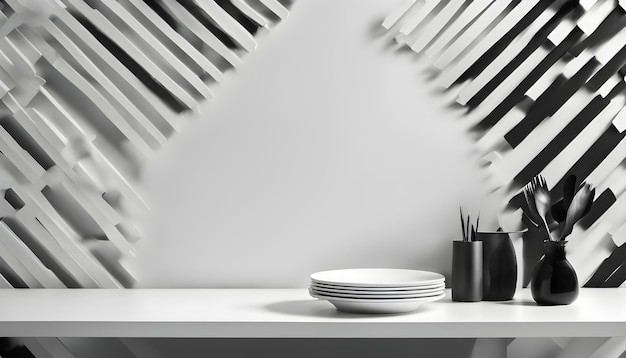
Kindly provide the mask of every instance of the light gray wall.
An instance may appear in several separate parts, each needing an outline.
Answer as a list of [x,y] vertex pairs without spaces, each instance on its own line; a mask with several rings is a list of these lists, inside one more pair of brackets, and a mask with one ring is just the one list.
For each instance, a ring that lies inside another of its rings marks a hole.
[[443,92],[431,81],[427,61],[411,52],[395,49],[379,25],[395,3],[386,1],[315,1],[295,1],[290,16],[267,36],[260,36],[258,51],[246,57],[243,65],[216,89],[216,96],[145,166],[139,187],[152,209],[138,224],[145,238],[137,244],[137,258],[127,263],[141,287],[306,287],[311,272],[342,267],[407,267],[449,273],[451,241],[459,238],[458,205],[487,196],[484,175],[472,150],[473,140],[462,117],[466,110],[450,106],[452,92]]
[[[145,166],[139,188],[152,210],[138,223],[145,236],[137,245],[137,258],[126,263],[141,287],[306,287],[311,272],[342,267],[404,267],[449,272],[451,240],[459,238],[458,204],[475,202],[487,193],[477,159],[472,153],[472,140],[461,117],[465,110],[449,106],[450,96],[429,82],[428,62],[407,51],[398,52],[380,32],[380,22],[394,4],[387,1],[314,1],[295,1],[290,16],[268,35],[260,38],[258,51],[246,57],[243,65],[216,89],[216,96]],[[349,357],[470,356],[474,340],[246,340],[242,341],[222,340],[126,340],[133,348],[167,356],[184,356]]]

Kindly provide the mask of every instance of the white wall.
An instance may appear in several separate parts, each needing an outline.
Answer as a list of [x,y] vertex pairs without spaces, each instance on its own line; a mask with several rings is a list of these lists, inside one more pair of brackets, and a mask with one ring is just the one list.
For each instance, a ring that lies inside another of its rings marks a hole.
[[127,264],[142,287],[304,287],[313,271],[345,267],[407,267],[449,273],[451,241],[459,238],[458,204],[487,195],[478,159],[472,153],[472,140],[461,117],[465,110],[451,105],[451,93],[442,92],[432,81],[428,61],[411,52],[395,48],[381,30],[380,23],[397,2],[369,1],[304,0],[293,3],[290,16],[269,34],[260,36],[258,50],[244,59],[244,64],[216,89],[216,97],[145,166],[139,186],[152,211],[138,222],[145,238],[137,244],[137,258]]

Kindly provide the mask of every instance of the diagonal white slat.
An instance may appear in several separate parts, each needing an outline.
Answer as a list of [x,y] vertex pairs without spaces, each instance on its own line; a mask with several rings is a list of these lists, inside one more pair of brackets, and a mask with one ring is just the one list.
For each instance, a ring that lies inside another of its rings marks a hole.
[[520,1],[492,30],[461,59],[453,67],[446,67],[439,79],[439,84],[444,87],[449,87],[477,60],[510,30],[510,24],[517,23],[537,4],[539,0],[530,0],[526,1]]
[[595,52],[595,57],[602,65],[606,65],[626,44],[626,28],[624,28],[610,39],[599,47]]
[[547,181],[554,183],[559,181],[582,155],[594,144],[611,124],[612,120],[617,113],[626,103],[623,96],[611,101],[608,106],[569,143],[567,147],[560,152],[542,171],[542,173]]
[[494,0],[474,0],[469,5],[440,36],[425,52],[427,56],[433,57],[444,49],[450,41],[487,8]]
[[516,150],[512,151],[499,162],[493,164],[497,166],[501,176],[505,182],[501,184],[511,182],[515,175],[525,167],[548,143],[553,138],[572,120],[572,118],[588,105],[592,98],[584,93],[577,92],[550,118],[541,123],[537,128],[516,147]]
[[132,252],[132,246],[123,236],[115,226],[116,222],[109,221],[101,207],[108,204],[101,200],[101,205],[96,205],[87,198],[76,188],[70,186],[68,182],[62,182],[58,188],[52,188],[55,189],[60,190],[73,198],[82,209],[97,223],[109,240],[113,242],[122,252]]
[[11,63],[11,66],[9,74],[17,81],[27,78],[32,78],[36,76],[36,72],[34,66],[25,56],[13,43],[13,42],[6,37],[5,37],[0,40],[0,47]]
[[12,253],[2,240],[0,243],[0,260],[9,267],[10,267],[20,281],[21,281],[25,284],[27,288],[42,288],[44,287],[43,283],[38,280],[28,269],[22,261],[22,257],[16,257],[13,252]]
[[164,2],[163,4],[180,23],[184,25],[207,46],[220,55],[234,67],[237,68],[242,62],[239,56],[233,51],[226,46],[212,33],[208,30],[192,15],[181,5],[176,2]]
[[54,148],[53,151],[58,152],[62,151],[68,144],[68,139],[54,124],[54,123],[38,110],[34,108],[30,108],[26,110],[26,111],[30,120],[32,120],[33,124],[51,146]]
[[236,42],[249,52],[253,52],[256,48],[257,44],[253,37],[246,31],[244,27],[240,24],[218,5],[213,0],[194,0],[195,3],[221,28]]
[[60,103],[54,94],[49,92],[46,88],[40,88],[40,98],[44,100],[43,102],[48,105],[48,109],[47,114],[51,114],[49,118],[54,119],[58,129],[64,132],[66,137],[72,138],[77,137],[81,137],[90,138],[94,136],[93,132],[92,132],[84,126],[78,123],[73,117]]
[[194,98],[152,61],[152,60],[131,43],[127,37],[101,14],[88,6],[88,5],[78,0],[62,0],[64,4],[81,14],[95,26],[105,35],[111,39],[134,60],[142,66],[154,78],[165,87],[179,100],[191,109],[195,108],[199,105]]
[[[178,33],[173,29],[157,14],[144,2],[140,0],[124,0],[136,9],[137,9],[137,13],[141,14],[145,19],[154,25],[154,31],[159,31],[183,51],[201,68],[208,73],[215,81],[220,82],[223,80],[223,74],[219,69]],[[242,0],[238,3],[245,4]],[[267,20],[263,21],[267,23]]]
[[579,0],[579,4],[583,7],[583,9],[587,10],[587,11],[591,9],[598,0]]
[[[50,23],[46,28],[53,37],[66,49],[68,54],[72,55],[72,59],[79,67],[77,68],[89,73],[90,77],[96,80],[103,90],[103,95],[106,93],[129,115],[124,118],[136,121],[146,134],[142,136],[145,142],[154,141],[162,145],[166,140],[165,136],[159,130],[119,89],[78,47],[54,24]],[[37,43],[44,55],[50,63],[54,63],[53,58],[55,51],[48,43],[42,41]],[[33,39],[38,36],[30,32],[29,38]]]
[[526,91],[525,96],[526,96],[536,102],[540,96],[545,93],[545,92],[549,87],[558,77],[563,75],[566,66],[562,63],[557,63],[549,69]]
[[499,83],[496,87],[481,104],[482,106],[481,110],[485,111],[488,113],[495,109],[504,100],[541,62],[549,53],[549,50],[542,47],[539,47],[522,62],[512,73]]
[[24,267],[37,281],[43,288],[65,288],[66,286],[46,267],[42,263],[35,255],[21,240],[7,225],[5,221],[0,220],[0,245],[19,261]]
[[604,179],[608,177],[613,171],[626,157],[626,140],[622,139],[615,147],[601,162],[591,173],[587,178],[588,181],[597,185],[601,183]]
[[115,1],[107,0],[101,0],[101,4],[106,7],[136,33],[143,43],[147,45],[151,51],[145,55],[150,55],[151,60],[161,56],[163,61],[171,66],[179,74],[197,91],[206,99],[212,99],[214,95],[205,83],[194,73],[175,55],[136,19],[131,14],[127,12],[125,8]]
[[284,19],[288,17],[289,13],[288,11],[279,1],[275,0],[259,0],[260,2],[277,16],[281,19]]
[[398,7],[389,13],[384,19],[381,25],[386,29],[389,29],[397,23],[403,15],[404,16],[417,2],[417,0],[405,0],[404,2],[400,3]]
[[58,59],[52,66],[69,80],[75,87],[81,91],[102,114],[109,118],[118,130],[144,155],[149,158],[152,154],[153,150],[150,146],[124,118],[119,112],[116,107],[111,104],[100,92],[71,66],[67,62],[62,59]]
[[573,18],[567,17],[557,25],[555,29],[548,34],[547,39],[553,46],[557,46],[561,44],[572,32],[576,25],[576,24]]
[[397,35],[396,40],[399,42],[419,27],[422,22],[435,8],[439,2],[432,0],[425,0],[425,2],[414,12],[407,17],[399,31],[402,36],[398,37]]
[[36,143],[42,148],[58,168],[67,174],[71,174],[71,167],[72,163],[68,161],[64,156],[51,145],[47,138],[39,129],[35,124],[34,120],[24,111],[20,111],[13,114],[15,118],[15,122],[31,135]]
[[615,8],[613,1],[607,1],[603,0],[597,2],[589,9],[584,13],[582,17],[578,20],[577,25],[585,34],[589,35],[593,33],[606,18]]
[[14,288],[6,278],[1,274],[0,275],[0,289],[7,289]]
[[495,1],[479,16],[477,20],[470,25],[466,30],[444,50],[434,62],[433,65],[438,68],[445,68],[460,55],[465,50],[493,23],[501,20],[500,15],[508,7],[511,2],[510,0],[501,0],[499,1]]
[[616,246],[621,246],[625,244],[626,244],[626,223],[620,227],[612,232],[609,233],[611,233],[611,237]]
[[254,9],[246,2],[243,0],[232,0],[231,3],[241,11],[245,15],[260,26],[265,28],[269,27],[269,21],[263,16]]
[[604,98],[608,97],[611,92],[619,85],[623,82],[622,78],[619,77],[621,76],[613,75],[598,89],[598,93]]
[[513,60],[530,42],[539,30],[551,19],[555,16],[562,1],[557,1],[554,5],[550,7],[534,20],[527,30],[510,43],[473,81],[460,93],[457,102],[464,105],[481,89],[499,73],[501,69]]
[[[39,232],[36,237],[40,237],[41,231],[38,224],[44,228],[49,234],[49,249],[57,249],[54,253],[54,257],[63,257],[65,250],[68,256],[67,261],[71,256],[83,271],[75,270],[76,274],[80,275],[81,282],[86,282],[80,287],[103,287],[116,288],[120,287],[119,283],[106,271],[80,243],[80,238],[76,233],[46,199],[41,192],[29,193],[17,188],[21,197],[26,202],[26,206],[16,213],[16,217],[20,218],[23,222],[30,224],[29,229],[34,233]],[[65,259],[61,262],[66,263]]]
[[623,170],[618,169],[608,177],[610,178],[614,175],[618,177],[619,181],[612,181],[606,185],[616,192],[617,199],[615,203],[609,207],[609,209],[600,217],[599,221],[605,222],[609,225],[607,229],[609,233],[616,232],[623,223],[626,222],[626,196],[623,195],[623,193],[618,193],[624,189],[619,187],[615,190],[610,184],[615,183],[620,184],[620,186],[623,186],[623,177],[624,175]]
[[420,52],[426,47],[429,42],[433,41],[442,30],[453,18],[464,2],[464,0],[450,0],[445,6],[423,29],[419,31],[418,36],[414,42],[410,46],[413,51]]
[[[63,19],[62,25],[65,29],[61,30],[58,24],[48,22],[42,26],[61,44],[71,53],[76,62],[81,64],[90,73],[95,77],[104,88],[108,89],[113,93],[120,91],[123,95],[115,95],[116,98],[122,97],[137,98],[134,104],[138,106],[144,102],[148,105],[142,107],[142,111],[153,120],[157,119],[175,128],[177,127],[168,114],[172,113],[165,105],[158,101],[154,95],[114,56],[87,31],[81,30],[81,25],[68,13],[63,11],[56,14]],[[93,53],[88,58],[83,51],[83,48]],[[154,132],[150,124],[144,123],[150,132]],[[137,116],[137,120],[142,121],[141,116]],[[111,81],[103,79],[109,77]],[[118,90],[112,89],[117,86]],[[69,38],[70,34],[73,38]],[[115,85],[111,84],[115,81]]]
[[[583,230],[577,225],[568,239],[568,260],[574,268],[581,283],[588,280],[607,257],[609,257],[614,250],[615,246],[608,231],[610,227],[609,223],[601,221],[587,230]],[[593,251],[593,255],[588,254]]]
[[513,108],[484,135],[477,141],[476,145],[484,152],[488,151],[501,144],[504,144],[504,135],[507,133],[525,118],[525,112],[517,108]]
[[622,108],[621,110],[616,116],[613,122],[613,124],[615,127],[619,132],[623,132],[626,128],[626,108]]
[[[75,253],[70,253],[67,248],[69,243],[62,238],[55,237],[44,227],[39,218],[35,217],[30,208],[23,208],[15,216],[20,222],[32,235],[49,255],[55,259],[67,274],[71,277],[82,287],[98,288],[98,283],[79,263],[80,259],[76,257]],[[47,220],[44,216],[40,215],[39,217]]]
[[[626,181],[623,179],[626,178],[626,168],[622,166],[618,166],[600,183],[601,187],[612,191],[614,195],[619,202],[620,199],[626,191]],[[609,232],[615,229],[616,225],[618,225],[621,223],[614,222],[613,228]]]
[[0,150],[15,166],[25,177],[29,181],[35,181],[43,175],[44,170],[16,141],[4,128],[0,126]]
[[109,174],[108,178],[115,186],[123,196],[125,200],[129,200],[135,207],[143,209],[150,209],[146,203],[141,197],[132,187],[128,180],[119,170],[107,155],[105,155],[102,149],[98,145],[99,142],[95,141],[91,149],[94,160],[98,163],[99,168]]

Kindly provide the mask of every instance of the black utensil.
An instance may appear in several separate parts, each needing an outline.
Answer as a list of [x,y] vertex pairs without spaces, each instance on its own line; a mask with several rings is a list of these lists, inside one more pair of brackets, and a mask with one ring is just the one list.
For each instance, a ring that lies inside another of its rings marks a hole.
[[561,224],[565,221],[568,209],[576,192],[576,175],[571,175],[566,178],[564,183],[563,190],[563,199],[559,201],[552,206],[551,211],[552,218],[556,221]]

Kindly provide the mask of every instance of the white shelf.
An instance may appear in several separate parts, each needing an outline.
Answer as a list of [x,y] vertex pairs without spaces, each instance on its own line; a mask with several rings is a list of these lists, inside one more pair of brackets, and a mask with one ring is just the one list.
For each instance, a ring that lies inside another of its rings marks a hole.
[[425,305],[413,313],[400,315],[360,315],[337,312],[330,303],[310,298],[306,289],[38,289],[0,290],[0,337],[176,337],[339,338],[528,337],[559,337],[626,336],[626,289],[599,289],[583,288],[579,298],[574,304],[566,306],[537,306],[531,298],[528,290],[521,290],[512,302],[451,303],[449,290],[445,299]]

